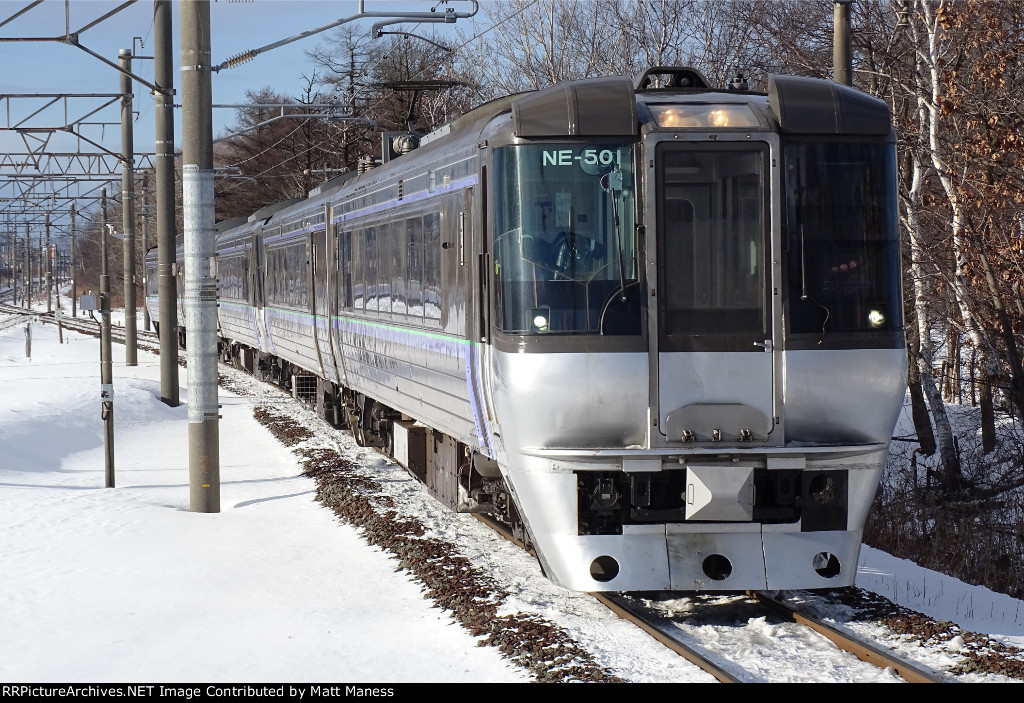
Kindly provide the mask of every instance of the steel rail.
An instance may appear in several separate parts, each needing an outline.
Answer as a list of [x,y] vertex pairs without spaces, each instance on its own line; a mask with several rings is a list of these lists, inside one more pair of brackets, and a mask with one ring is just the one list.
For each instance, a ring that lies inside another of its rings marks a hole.
[[826,637],[844,651],[850,652],[862,660],[882,668],[891,668],[907,681],[913,683],[941,683],[958,682],[953,678],[904,659],[891,652],[846,632],[816,617],[800,612],[791,606],[763,592],[747,591],[748,595],[775,614],[812,629]]
[[659,642],[692,663],[713,676],[721,683],[743,683],[744,680],[731,673],[722,662],[718,662],[666,631],[662,620],[645,609],[632,604],[618,594],[595,592],[592,595],[615,614],[641,628]]
[[[701,652],[674,637],[659,625],[665,624],[645,609],[633,605],[616,593],[593,592],[589,594],[618,616],[642,629],[663,645],[681,656],[723,683],[742,683],[742,680],[730,672],[720,663],[713,660]],[[474,517],[495,531],[507,540],[529,552],[533,553],[521,540],[512,535],[505,525],[485,514],[473,513]]]
[[[100,333],[99,324],[90,318],[73,318],[66,315],[60,319],[60,324],[66,329],[85,334],[98,337]],[[32,316],[47,324],[58,324],[54,312],[49,312],[26,309],[6,303],[0,303],[0,312],[26,317]],[[112,341],[124,345],[124,327],[111,326]],[[159,341],[156,333],[151,331],[139,330],[137,334],[139,338],[154,342]],[[141,348],[158,355],[160,348],[140,345]]]

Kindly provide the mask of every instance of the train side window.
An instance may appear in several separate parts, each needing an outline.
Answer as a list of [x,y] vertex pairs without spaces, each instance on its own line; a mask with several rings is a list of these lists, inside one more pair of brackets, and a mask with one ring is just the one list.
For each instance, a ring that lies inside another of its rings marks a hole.
[[217,279],[220,296],[224,298],[233,299],[236,297],[234,287],[234,282],[232,273],[233,265],[233,257],[229,257],[219,254],[217,257]]
[[279,304],[287,304],[287,281],[286,277],[287,273],[287,252],[282,248],[275,250],[273,256],[274,260],[275,282],[275,302]]
[[298,306],[305,307],[306,302],[304,294],[305,292],[308,270],[306,256],[305,247],[294,246],[291,253],[292,263],[290,269],[293,273],[292,282],[292,300],[294,305]]
[[240,299],[248,301],[250,298],[250,281],[251,277],[250,266],[250,259],[247,251],[238,257],[238,262],[239,268],[237,274],[240,279]]
[[353,310],[361,310],[365,308],[366,287],[365,276],[365,257],[366,235],[365,230],[356,230],[353,237],[352,260],[352,270]]
[[309,258],[305,240],[281,247],[272,251],[271,258],[273,262],[271,270],[275,272],[276,288],[272,293],[272,301],[281,304],[293,307],[309,307],[308,284]]
[[288,251],[288,269],[289,274],[288,279],[288,301],[290,305],[297,306],[302,304],[300,285],[305,279],[306,268],[302,259],[301,254],[297,246],[291,246]]
[[276,252],[276,258],[278,262],[277,270],[278,272],[278,302],[283,305],[288,305],[290,302],[290,293],[288,271],[290,264],[289,252],[285,247]]
[[275,270],[273,266],[273,255],[272,251],[265,251],[264,258],[264,262],[265,280],[266,280],[264,293],[265,297],[265,305],[274,302],[275,298],[275,284],[274,280]]
[[339,268],[341,283],[339,287],[340,305],[342,309],[351,309],[353,305],[352,276],[352,231],[343,231],[339,240],[340,255],[339,262]]
[[245,257],[242,253],[224,257],[218,257],[218,283],[222,297],[237,300],[246,300],[248,295],[247,277],[245,273]]
[[267,269],[267,288],[266,292],[268,302],[272,304],[278,303],[278,293],[279,287],[277,278],[280,274],[280,268],[276,249],[268,249],[266,253]]
[[286,289],[285,301],[287,305],[292,306],[297,305],[297,297],[296,282],[300,274],[301,269],[297,269],[298,262],[295,249],[294,247],[289,247],[284,250],[286,264],[284,269],[286,273],[285,282],[285,291]]
[[440,320],[442,308],[441,291],[441,253],[440,212],[432,212],[426,214],[423,219],[424,237],[424,272],[423,276],[424,318],[430,320]]
[[275,249],[268,252],[269,264],[269,269],[271,273],[269,278],[271,283],[270,299],[273,303],[278,304],[282,302],[282,293],[283,289],[282,282],[283,273],[282,266],[283,262],[279,249]]
[[391,228],[392,276],[391,293],[392,313],[406,315],[408,311],[406,293],[407,288],[406,281],[406,252],[408,244],[406,238],[406,226],[404,220],[399,220],[392,223]]
[[422,288],[423,284],[424,253],[423,234],[423,224],[421,216],[415,216],[406,221],[408,244],[407,269],[407,282],[408,286],[407,303],[409,315],[415,318],[423,318],[424,312]]
[[377,257],[378,267],[377,290],[378,310],[383,313],[391,313],[391,288],[392,284],[391,275],[391,257],[390,253],[392,238],[390,224],[385,223],[377,228]]
[[302,272],[299,278],[299,305],[304,308],[309,308],[311,297],[310,287],[312,264],[312,250],[311,243],[307,240],[299,249],[299,255],[301,263],[297,270]]
[[364,240],[365,246],[363,251],[364,255],[364,305],[366,311],[376,311],[378,307],[378,294],[377,287],[378,283],[377,248],[377,228],[368,226],[365,231],[366,235]]
[[287,286],[285,277],[286,275],[286,263],[285,252],[282,248],[274,251],[274,258],[275,264],[274,268],[275,274],[275,296],[277,304],[284,304],[286,301]]

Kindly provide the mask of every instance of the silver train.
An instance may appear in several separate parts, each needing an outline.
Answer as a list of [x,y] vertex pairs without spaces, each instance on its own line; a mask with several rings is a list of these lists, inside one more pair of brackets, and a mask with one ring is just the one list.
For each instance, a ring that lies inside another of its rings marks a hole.
[[[428,136],[386,134],[382,158],[307,195],[218,226],[219,325],[223,358],[314,403],[320,416],[391,454],[452,510],[486,512],[512,526],[535,549],[546,576],[568,589],[714,591],[837,587],[854,582],[862,531],[906,386],[893,131],[884,102],[826,80],[773,75],[766,95],[738,89],[714,90],[692,69],[656,67],[638,78],[608,77],[570,82],[485,104]],[[155,252],[150,252],[147,299],[157,323]]]

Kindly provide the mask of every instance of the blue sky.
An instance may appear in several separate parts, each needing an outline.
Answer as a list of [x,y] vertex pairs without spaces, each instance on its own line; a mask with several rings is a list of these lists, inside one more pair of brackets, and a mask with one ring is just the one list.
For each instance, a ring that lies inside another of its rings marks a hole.
[[[261,47],[357,13],[357,0],[256,0],[249,2],[215,1],[211,3],[212,52],[215,65],[245,50]],[[118,91],[119,73],[79,49],[54,42],[0,42],[0,93],[112,93]],[[298,94],[303,80],[314,69],[305,54],[331,35],[328,31],[264,53],[248,63],[213,74],[213,103],[228,104],[243,102],[246,91],[268,87],[293,95]],[[120,48],[134,48],[138,56],[153,56],[152,0],[142,0],[79,35],[81,44],[115,62]],[[55,37],[65,33],[65,3],[61,0],[48,0],[0,28],[0,37]],[[151,152],[154,126],[153,103],[146,87],[137,85],[135,110],[139,113],[135,126],[136,152]],[[121,0],[70,0],[70,31],[78,30],[121,4]],[[429,12],[437,0],[408,1],[364,0],[364,11]],[[110,147],[120,147],[119,126],[94,125],[84,128],[85,135]],[[31,4],[30,0],[0,0],[0,23]],[[218,109],[214,111],[215,137],[234,121],[234,110]],[[178,6],[174,3],[174,33],[175,87],[180,90],[180,74],[178,70]],[[0,132],[0,149],[23,151],[20,140],[9,132]],[[153,81],[153,61],[137,60],[132,68],[143,78]],[[63,120],[61,110],[36,117],[33,127]],[[89,120],[119,122],[119,109],[115,106]],[[40,102],[12,101],[12,110],[37,109]],[[472,9],[469,2],[455,2],[451,6],[461,13]],[[358,26],[369,32],[374,19],[359,20]],[[177,110],[176,140],[180,141],[180,114]],[[7,115],[2,115],[2,126],[7,126]],[[397,28],[411,31],[412,24]]]
[[[79,32],[80,44],[115,63],[120,49],[133,49],[136,56],[153,56],[153,0],[141,0],[83,32],[79,31],[123,4],[123,0],[70,0],[65,18],[65,0],[47,0],[32,8],[32,0],[0,0],[0,38],[61,37],[66,31]],[[212,0],[211,5],[211,41],[214,66],[242,52],[263,47],[356,14],[359,8],[358,0]],[[17,42],[0,42],[0,95],[37,94],[110,94],[119,92],[120,73],[79,48],[55,42]],[[244,103],[246,91],[269,87],[290,96],[300,95],[304,77],[315,69],[306,54],[331,37],[332,29],[263,53],[245,64],[213,74],[213,104]],[[67,116],[62,102],[47,108],[23,123],[27,127],[60,127],[89,113],[88,124],[78,127],[82,136],[117,154],[121,151],[120,107],[117,101],[99,110],[110,98],[69,99]],[[96,148],[66,133],[38,134],[25,138],[8,128],[0,131],[0,157],[9,154],[75,152],[98,153]],[[154,152],[155,119],[153,99],[147,87],[135,83],[134,143],[136,155]],[[45,99],[0,100],[0,127],[16,126],[45,105]],[[364,12],[427,12],[440,4],[437,0],[364,0]],[[78,211],[93,207],[102,183],[80,182],[61,193],[79,196]],[[175,102],[180,104],[179,31],[179,5],[174,1],[172,12],[174,28],[173,46]],[[235,122],[235,109],[213,109],[214,137],[223,136]],[[132,71],[153,83],[153,60],[136,59]],[[13,181],[0,181],[0,198],[13,197],[25,191]],[[30,200],[51,191],[51,185],[39,181],[32,187]],[[52,221],[58,233],[66,230],[67,215],[55,212]],[[175,110],[175,146],[181,145],[181,109]],[[449,5],[462,14],[472,10],[472,2],[455,0]],[[376,19],[363,19],[352,24],[368,34]],[[454,25],[434,24],[439,31],[454,27],[470,31],[465,19]],[[119,178],[106,187],[113,198],[120,189]],[[39,211],[15,218],[31,217],[37,226],[43,221]],[[410,23],[391,28],[415,32],[416,24]],[[0,215],[9,225],[12,212],[0,207]],[[145,158],[136,156],[136,167],[147,165]]]

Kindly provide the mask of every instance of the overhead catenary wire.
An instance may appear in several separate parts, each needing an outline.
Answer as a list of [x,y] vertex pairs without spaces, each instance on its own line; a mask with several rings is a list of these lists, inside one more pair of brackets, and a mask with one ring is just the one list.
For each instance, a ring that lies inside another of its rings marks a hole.
[[[229,167],[239,166],[244,163],[256,159],[277,147],[305,126],[309,120],[305,120],[273,144],[258,153],[229,165]],[[264,175],[269,171],[288,162],[297,157],[304,155],[318,146],[317,144],[312,144],[305,149],[272,166],[260,173],[252,177],[258,177]],[[363,68],[360,72],[366,74],[389,57],[398,47],[398,42],[369,69]],[[393,91],[389,95],[382,98],[367,108],[371,110],[397,91]],[[432,8],[431,13],[447,1],[441,0]],[[413,31],[423,23],[417,22]],[[228,187],[228,192],[237,189]],[[302,103],[296,103],[296,107],[301,107]],[[256,54],[254,53],[248,58],[254,58]]]
[[369,18],[387,18],[387,23],[397,23],[418,19],[422,22],[452,23],[457,20],[474,16],[479,9],[479,0],[464,0],[473,4],[473,11],[468,13],[460,13],[453,10],[447,10],[443,15],[435,16],[425,13],[403,13],[369,12],[364,11],[362,0],[360,0],[357,14],[298,34],[256,49],[246,50],[228,59],[219,65],[212,68],[214,72],[233,67],[254,59],[257,55],[294,42],[358,19]]
[[[458,45],[453,47],[449,53],[453,55],[502,25],[523,13],[538,3],[540,0],[533,0],[528,4],[524,6]],[[236,162],[228,166],[237,166],[257,158],[275,148],[305,125],[307,121],[303,121],[286,135],[276,142],[259,153]],[[311,144],[303,150],[291,155],[261,172],[251,176],[257,178],[265,175],[270,171],[306,154],[320,146],[319,144]],[[365,107],[364,111],[371,111],[399,92],[393,90],[388,93],[379,97],[375,102]],[[368,68],[363,67],[362,72],[367,73],[384,61],[397,49],[400,42],[396,42],[394,46],[384,55]],[[423,75],[428,69],[424,68],[411,75],[409,79],[414,79]],[[239,185],[233,187],[229,186],[225,188],[226,192],[232,192],[243,186]],[[418,28],[421,23],[417,23],[413,29]],[[348,130],[348,124],[343,129]],[[440,6],[440,1],[435,7]]]

